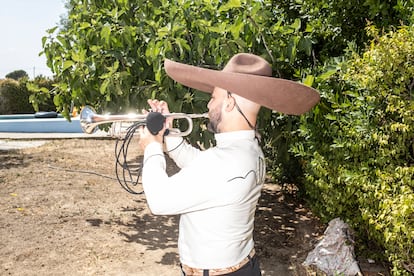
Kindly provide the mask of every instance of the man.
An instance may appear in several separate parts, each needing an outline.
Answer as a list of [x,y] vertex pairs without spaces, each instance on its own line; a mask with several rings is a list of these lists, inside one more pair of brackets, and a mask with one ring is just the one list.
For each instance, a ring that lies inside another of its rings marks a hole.
[[[256,207],[265,176],[265,168],[264,157],[256,138],[256,120],[260,107],[264,106],[289,114],[300,114],[309,110],[320,98],[315,90],[297,83],[271,77],[271,66],[263,58],[250,54],[238,54],[231,59],[222,71],[205,69],[166,60],[165,67],[167,74],[175,80],[185,85],[212,94],[208,106],[209,124],[207,128],[215,134],[216,146],[204,151],[195,148],[186,143],[182,138],[163,136],[163,130],[157,135],[153,135],[145,128],[141,130],[140,144],[144,151],[144,162],[142,176],[143,185],[149,207],[154,214],[165,215],[180,214],[179,237],[178,245],[183,275],[211,275],[254,276],[262,274],[255,254],[253,236],[254,218]],[[163,150],[163,140],[167,152],[182,170],[169,178],[165,171],[165,160]],[[152,110],[165,114],[169,113],[168,105],[164,101],[148,100]]]

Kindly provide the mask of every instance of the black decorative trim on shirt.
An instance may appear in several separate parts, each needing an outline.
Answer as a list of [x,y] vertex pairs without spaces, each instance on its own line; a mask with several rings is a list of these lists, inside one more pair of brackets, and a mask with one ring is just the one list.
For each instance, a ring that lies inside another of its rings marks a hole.
[[230,182],[237,179],[246,179],[250,173],[254,173],[256,176],[256,172],[254,170],[250,170],[244,177],[242,176],[238,176],[230,179],[226,182]]
[[149,159],[153,157],[158,156],[164,157],[164,155],[162,154],[153,154],[155,155],[151,155],[147,157],[144,161],[143,165],[145,165],[145,164]]
[[184,143],[184,139],[182,139],[182,140],[176,147],[171,150],[166,151],[169,153],[177,149]]

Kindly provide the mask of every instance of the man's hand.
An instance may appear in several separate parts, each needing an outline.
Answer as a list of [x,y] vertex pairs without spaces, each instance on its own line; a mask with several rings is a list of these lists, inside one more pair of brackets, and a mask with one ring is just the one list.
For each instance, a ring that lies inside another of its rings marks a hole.
[[150,106],[152,110],[152,111],[159,112],[163,114],[167,114],[171,113],[169,111],[168,104],[164,101],[159,101],[155,99],[148,99],[147,101]]
[[165,131],[165,127],[164,125],[163,129],[158,132],[158,134],[154,135],[150,133],[146,126],[144,127],[140,127],[138,131],[139,135],[140,135],[139,140],[139,145],[141,146],[142,150],[146,150],[145,149],[150,143],[155,142],[162,144],[164,139],[163,136]]
[[[159,131],[157,135],[152,135],[149,130],[145,127],[141,127],[139,130],[140,139],[139,142],[140,146],[144,151],[147,146],[147,145],[153,142],[157,142],[161,144],[163,143],[163,135],[166,129],[170,128],[172,125],[172,118],[166,118],[166,121],[163,129]],[[152,112],[158,112],[164,115],[169,114],[170,114],[169,108],[167,103],[165,101],[161,101],[154,99],[151,99],[147,100],[147,101],[150,106]],[[143,114],[147,114],[149,112],[144,110],[143,109]]]
[[[170,113],[168,105],[165,101],[159,101],[155,99],[149,99],[147,101],[150,106],[152,111],[161,113],[161,114],[165,115]],[[172,118],[167,118],[166,121],[166,127],[167,129],[172,127]]]

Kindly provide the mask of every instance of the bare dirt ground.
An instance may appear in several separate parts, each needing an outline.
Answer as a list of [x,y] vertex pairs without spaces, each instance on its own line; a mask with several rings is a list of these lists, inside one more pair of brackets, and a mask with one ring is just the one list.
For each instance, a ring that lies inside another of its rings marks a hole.
[[[64,140],[50,140],[42,146],[10,151],[0,151],[0,275],[180,275],[179,262],[177,251],[178,216],[153,216],[147,207],[144,195],[131,195],[121,188],[117,181],[107,177],[114,177],[114,140],[106,139],[66,139]],[[325,228],[309,210],[278,185],[270,183],[265,185],[256,214],[256,226],[255,231],[256,249],[260,259],[263,275],[307,275],[306,269],[301,265]]]

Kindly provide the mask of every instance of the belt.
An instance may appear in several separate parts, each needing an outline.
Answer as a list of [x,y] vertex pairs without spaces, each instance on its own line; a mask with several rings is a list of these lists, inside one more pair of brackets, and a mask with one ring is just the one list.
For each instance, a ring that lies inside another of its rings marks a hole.
[[[207,269],[193,268],[188,266],[184,264],[181,264],[181,268],[183,272],[184,272],[186,276],[201,276],[206,275],[213,276],[226,274],[234,272],[238,270],[245,265],[254,257],[255,253],[255,249],[254,248],[250,251],[249,255],[236,265],[225,268],[213,269]],[[204,274],[207,270],[208,274]]]

